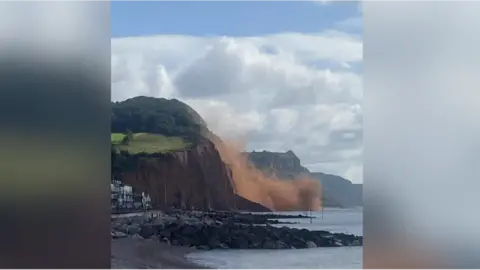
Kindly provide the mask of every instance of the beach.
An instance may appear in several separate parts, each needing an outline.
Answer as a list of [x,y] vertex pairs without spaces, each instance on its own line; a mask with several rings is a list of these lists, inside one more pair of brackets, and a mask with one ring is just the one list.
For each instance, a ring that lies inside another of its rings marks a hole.
[[192,248],[177,246],[172,246],[158,241],[141,239],[127,238],[122,238],[118,239],[112,239],[111,252],[111,269],[157,269],[161,268],[180,269],[206,269],[206,267],[188,261],[185,256],[189,253],[196,250]]

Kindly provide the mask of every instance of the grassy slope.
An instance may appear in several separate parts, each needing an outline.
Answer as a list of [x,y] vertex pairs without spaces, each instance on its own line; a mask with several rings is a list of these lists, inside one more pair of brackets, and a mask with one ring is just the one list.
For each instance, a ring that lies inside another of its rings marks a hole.
[[111,143],[116,144],[120,144],[126,135],[122,133],[112,133],[111,136]]
[[121,133],[112,133],[111,138],[112,143],[120,150],[127,151],[132,154],[145,153],[153,154],[151,153],[162,153],[171,151],[180,150],[187,148],[191,144],[178,137],[169,137],[158,134],[144,133],[138,133],[134,134],[133,139],[128,145],[121,145],[120,143],[125,135]]

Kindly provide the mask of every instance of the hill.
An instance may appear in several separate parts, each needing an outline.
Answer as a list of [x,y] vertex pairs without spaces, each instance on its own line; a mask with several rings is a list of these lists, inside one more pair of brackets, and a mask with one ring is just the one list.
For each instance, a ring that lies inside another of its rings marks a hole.
[[112,103],[111,143],[112,149],[111,153],[112,177],[132,186],[136,191],[149,193],[154,207],[174,207],[202,209],[258,211],[266,212],[271,209],[248,200],[236,193],[231,173],[228,167],[223,161],[215,145],[211,140],[215,136],[208,129],[203,119],[189,106],[175,99],[169,100],[161,98],[137,97],[121,102]]
[[111,130],[112,133],[125,133],[129,130],[135,133],[146,133],[159,134],[168,137],[179,137],[186,142],[197,143],[209,132],[204,121],[196,111],[186,104],[175,99],[167,100],[169,99],[139,96],[120,102],[112,103]]

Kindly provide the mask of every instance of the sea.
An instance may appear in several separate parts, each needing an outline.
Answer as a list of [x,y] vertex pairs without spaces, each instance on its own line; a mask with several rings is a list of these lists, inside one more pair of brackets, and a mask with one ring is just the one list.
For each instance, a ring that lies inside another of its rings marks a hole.
[[[187,255],[187,259],[198,264],[213,268],[232,269],[274,268],[279,269],[305,268],[308,269],[362,269],[363,247],[329,247],[327,248],[301,249],[283,250],[223,250],[201,251],[191,253]],[[300,222],[297,224],[280,224],[274,226],[287,226],[312,230],[324,230],[333,232],[353,234],[359,236],[363,236],[363,208],[344,209],[332,208],[326,208],[324,211],[312,212],[312,216],[315,216],[310,224],[310,219],[290,219],[286,221]],[[278,213],[291,215],[306,214],[305,212],[278,212]]]

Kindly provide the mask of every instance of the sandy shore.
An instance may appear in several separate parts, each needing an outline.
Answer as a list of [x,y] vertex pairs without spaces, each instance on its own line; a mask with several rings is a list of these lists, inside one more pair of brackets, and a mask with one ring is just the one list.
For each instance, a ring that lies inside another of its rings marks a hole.
[[124,238],[120,239],[112,239],[111,254],[111,269],[167,269],[206,269],[206,267],[189,262],[185,257],[185,255],[195,250],[194,249],[176,246],[172,246],[152,240],[143,240],[128,238]]

